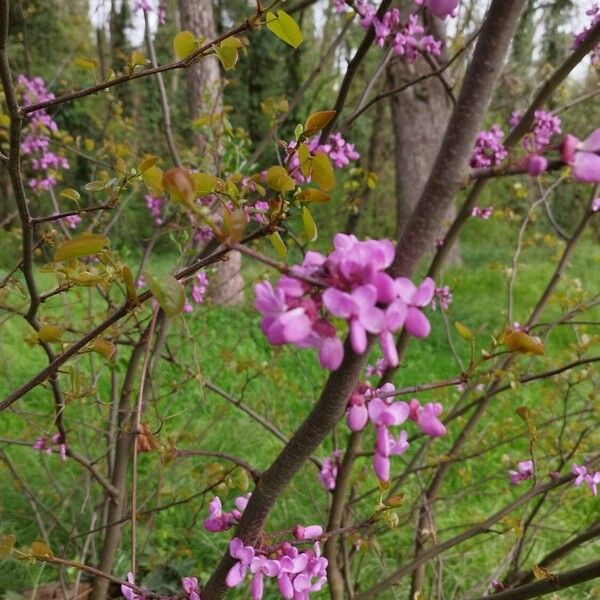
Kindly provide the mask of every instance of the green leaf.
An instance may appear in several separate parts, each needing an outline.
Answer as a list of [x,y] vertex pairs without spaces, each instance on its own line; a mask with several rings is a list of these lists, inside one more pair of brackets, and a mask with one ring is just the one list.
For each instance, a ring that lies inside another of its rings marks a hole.
[[192,176],[194,182],[196,194],[198,196],[204,196],[213,193],[219,180],[216,176],[205,173],[200,172],[198,173],[193,173]]
[[194,35],[188,31],[182,31],[177,34],[173,40],[173,44],[177,58],[181,60],[186,58],[194,52],[198,47],[198,43]]
[[285,192],[294,190],[296,186],[294,179],[290,177],[286,169],[280,166],[274,166],[269,168],[266,175],[267,182],[270,187],[280,192]]
[[126,289],[128,298],[135,304],[138,305],[138,297],[133,275],[129,267],[123,264],[121,271],[122,276]]
[[89,182],[84,186],[87,191],[94,192],[103,190],[106,186],[105,185],[102,181],[98,180],[94,180],[90,182]]
[[7,557],[12,553],[16,540],[16,536],[13,534],[4,535],[0,536],[0,559],[3,559]]
[[336,182],[334,171],[328,156],[323,153],[317,153],[312,161],[312,178],[323,191],[327,192],[335,188]]
[[163,176],[163,172],[160,168],[155,165],[148,168],[142,173],[142,178],[151,192],[158,194],[162,194],[164,190],[163,183],[162,184]]
[[138,173],[142,174],[146,171],[152,167],[156,165],[156,163],[160,160],[158,156],[148,156],[140,162],[137,168]]
[[98,234],[84,233],[62,243],[56,248],[54,256],[54,261],[58,262],[95,254],[104,248],[108,244],[109,240],[106,236]]
[[303,34],[294,19],[283,10],[278,10],[276,15],[271,12],[267,13],[266,25],[269,30],[286,43],[297,49],[303,41]]
[[98,65],[97,61],[93,59],[81,58],[76,58],[72,61],[74,65],[83,69],[95,72]]
[[317,239],[318,235],[317,226],[308,207],[304,206],[302,210],[302,218],[304,227],[307,237],[309,241],[313,242]]
[[79,203],[78,202],[80,198],[80,194],[75,189],[69,188],[64,188],[59,194],[59,196],[73,201],[77,203]]
[[225,70],[232,70],[238,61],[238,49],[241,45],[240,40],[234,37],[223,40],[219,46],[214,49],[221,62]]
[[144,272],[144,278],[150,290],[160,306],[169,317],[173,317],[182,312],[185,302],[185,294],[183,285],[177,279],[170,275],[165,276],[159,279],[154,278],[149,272]]
[[268,237],[272,244],[276,252],[280,258],[284,258],[287,253],[287,248],[284,242],[279,233],[280,232],[275,232]]

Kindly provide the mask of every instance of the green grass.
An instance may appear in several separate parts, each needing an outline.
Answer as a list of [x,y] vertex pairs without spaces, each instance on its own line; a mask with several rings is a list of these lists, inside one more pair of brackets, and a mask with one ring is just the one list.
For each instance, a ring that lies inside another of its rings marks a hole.
[[[313,351],[270,347],[260,330],[249,287],[245,306],[233,308],[204,305],[185,318],[173,319],[167,344],[177,358],[177,364],[161,363],[155,375],[153,395],[143,418],[164,447],[215,449],[244,457],[259,470],[266,469],[281,448],[280,442],[236,407],[198,384],[202,379],[215,382],[289,436],[315,403],[326,374],[319,367]],[[516,243],[514,227],[500,221],[471,221],[465,229],[462,244],[463,266],[448,269],[443,280],[455,293],[448,317],[452,339],[463,362],[468,362],[469,346],[454,333],[452,323],[459,320],[476,332],[478,349],[486,347],[507,321],[506,270]],[[207,534],[201,526],[211,494],[141,519],[138,540],[140,563],[147,572],[142,583],[165,594],[180,574],[208,575],[228,543],[228,534]],[[483,457],[452,464],[435,506],[438,539],[444,540],[496,511],[527,488],[507,486],[506,470],[530,454],[525,436],[486,453]],[[39,507],[55,553],[77,559],[83,538],[72,539],[72,523],[79,534],[90,527],[90,507],[102,499],[95,487],[88,496],[86,477],[77,466],[20,446],[3,446],[27,487],[42,501],[48,512]],[[541,474],[553,470],[560,422],[542,428],[542,422],[560,415],[567,381],[576,382],[576,375],[531,384],[497,396],[462,452],[466,455],[526,429],[516,412],[518,406],[528,406],[539,431],[535,452]],[[110,367],[98,355],[86,354],[73,362],[88,393],[70,401],[64,413],[72,446],[98,460],[98,468],[105,469],[103,432],[110,395]],[[171,459],[167,451],[140,455],[140,506],[142,510],[191,496],[215,480],[226,463],[204,458]],[[518,521],[506,520],[495,528],[510,530],[504,535],[486,534],[456,548],[444,556],[444,588],[449,598],[455,590],[463,593],[492,574],[515,541]],[[362,581],[373,583],[411,556],[414,525],[409,513],[429,472],[424,470],[419,477],[411,476],[400,490],[406,497],[398,513],[402,525],[396,529],[379,526],[362,563]],[[534,547],[526,560],[529,567],[571,531],[599,516],[598,505],[586,490],[570,488],[553,494],[553,511],[542,510]],[[460,371],[450,351],[440,312],[430,312],[433,330],[430,338],[412,342],[394,382],[400,387],[456,376]],[[274,509],[267,529],[280,530],[301,523],[325,523],[329,499],[317,483],[317,471],[310,462],[301,470]],[[15,316],[0,326],[0,349],[4,363],[0,383],[2,397],[45,365],[42,349],[29,347],[23,340],[28,328]],[[537,239],[522,252],[516,288],[514,319],[524,321],[552,273],[560,249]],[[560,314],[566,304],[581,300],[600,289],[597,243],[584,239],[541,320]],[[43,431],[53,433],[51,390],[40,385],[0,418],[0,437],[32,441]],[[0,464],[2,491],[0,503],[0,533],[17,533],[19,547],[42,537],[28,502],[4,465]],[[546,339],[546,354],[538,358],[518,358],[513,372],[540,371],[574,359],[578,341],[571,327],[556,327]],[[57,576],[51,568],[10,560],[0,568],[0,592],[21,590]],[[369,458],[360,458],[354,472],[356,495],[376,490],[353,506],[352,521],[360,521],[374,512],[378,498]],[[88,292],[69,292],[67,304],[57,297],[42,310],[44,318],[76,323],[84,330]],[[466,419],[460,417],[450,427],[449,435],[434,442],[423,460],[434,465],[447,451]],[[217,489],[226,508],[249,484],[237,471]],[[569,411],[590,406],[591,385],[585,381],[574,386],[568,402]],[[569,422],[563,444],[570,449],[582,428],[595,422],[589,415]],[[448,410],[460,394],[452,387],[421,395],[424,401],[440,401]],[[129,527],[124,527],[125,537],[114,573],[125,574],[128,569]],[[597,554],[591,544],[562,562],[562,566],[583,564]],[[415,443],[404,456],[393,459],[393,471],[398,474],[419,445]],[[167,271],[170,255],[153,258],[152,271]],[[246,269],[248,284],[267,271],[254,263]],[[591,585],[560,594],[562,599],[579,598]],[[579,452],[598,446],[598,435],[592,432]],[[316,454],[324,458],[334,447],[329,437]],[[117,362],[121,375],[129,353],[122,347]],[[407,597],[405,582],[396,591],[382,597]],[[593,353],[598,330],[579,328],[590,337]],[[41,274],[44,290],[53,287],[51,275]],[[344,423],[335,432],[341,442],[348,434]],[[59,375],[66,390],[70,389],[66,370]],[[92,546],[91,563],[101,541],[98,536]],[[599,318],[598,310],[589,310],[584,318]],[[77,332],[66,332],[66,341],[77,339]],[[363,448],[370,449],[373,436],[369,433]],[[522,509],[513,514],[517,519],[528,513]],[[139,318],[148,318],[148,309],[138,312]],[[96,300],[93,305],[102,311],[105,306]],[[279,596],[268,590],[267,599]]]

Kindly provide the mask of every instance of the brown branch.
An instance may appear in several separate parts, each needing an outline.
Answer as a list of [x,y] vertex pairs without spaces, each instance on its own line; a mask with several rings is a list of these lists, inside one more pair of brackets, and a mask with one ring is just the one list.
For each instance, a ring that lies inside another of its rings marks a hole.
[[240,467],[247,472],[255,483],[258,481],[261,475],[260,471],[255,468],[246,461],[241,458],[224,452],[204,450],[181,450],[177,449],[174,454],[178,457],[189,457],[202,456],[220,458],[230,462]]
[[[526,600],[539,597],[548,594],[600,577],[600,560],[558,575],[553,574],[546,579],[527,584],[515,589],[500,592],[491,596],[494,600]],[[486,596],[475,599],[478,600],[489,600],[490,596]]]

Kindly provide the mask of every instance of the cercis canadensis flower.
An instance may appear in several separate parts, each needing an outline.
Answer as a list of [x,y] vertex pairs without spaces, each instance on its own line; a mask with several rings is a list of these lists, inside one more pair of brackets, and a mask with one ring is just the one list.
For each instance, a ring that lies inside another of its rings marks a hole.
[[61,461],[65,461],[67,457],[67,447],[65,443],[61,442],[61,434],[57,433],[49,439],[45,437],[38,437],[33,445],[33,449],[47,454],[51,454],[57,450]]
[[394,401],[391,396],[395,390],[394,384],[386,383],[380,388],[375,390],[366,384],[359,384],[351,396],[348,403],[347,424],[352,431],[362,431],[370,421],[375,428],[376,436],[373,458],[373,466],[375,474],[382,483],[390,480],[390,457],[403,454],[409,447],[407,431],[401,430],[397,436],[390,433],[390,428],[399,426],[410,420],[415,421],[424,434],[434,437],[443,436],[447,430],[438,418],[442,411],[442,406],[437,403],[428,403],[422,406],[418,400],[413,399],[408,403],[401,401]]
[[577,476],[573,482],[574,486],[580,486],[583,482],[588,486],[593,496],[597,496],[598,492],[598,485],[600,485],[600,470],[593,473],[589,472],[585,465],[581,465],[573,464],[571,472]]
[[[580,32],[574,35],[572,46],[573,50],[577,49],[586,39],[594,27],[600,20],[600,4],[594,3],[586,12],[587,16],[591,17],[589,25]],[[590,52],[591,64],[596,65],[600,60],[600,43]]]
[[568,133],[563,140],[561,147],[561,156],[563,161],[572,168],[572,173],[575,179],[587,183],[600,183],[600,127],[594,131],[583,141]]
[[443,19],[454,15],[459,3],[459,0],[415,0],[415,4],[421,6],[425,5],[436,17]]
[[342,455],[340,450],[336,450],[328,457],[324,459],[322,465],[319,476],[320,483],[326,490],[331,491],[335,490],[337,476],[341,457]]
[[480,207],[474,206],[471,212],[471,217],[478,218],[482,220],[489,220],[493,213],[493,207]]
[[[49,148],[52,135],[58,133],[58,125],[45,109],[41,109],[32,113],[21,142],[21,152],[29,158],[28,166],[36,175],[28,180],[29,188],[36,190],[49,190],[57,183],[59,176],[59,171],[71,168],[67,158],[53,152]],[[44,80],[40,77],[29,78],[22,74],[17,77],[18,90],[21,92],[23,105],[27,106],[55,98],[54,94],[47,91]]]
[[471,167],[476,168],[487,168],[497,166],[508,156],[508,152],[502,142],[502,139],[504,135],[500,125],[496,124],[489,130],[479,132],[475,143],[475,147],[470,162]]
[[[360,241],[353,235],[337,234],[334,238],[334,250],[327,257],[317,252],[307,252],[302,265],[290,268],[290,275],[282,276],[274,288],[268,281],[255,285],[255,306],[262,315],[261,329],[273,345],[292,344],[302,348],[312,347],[318,350],[320,365],[331,370],[337,369],[343,360],[344,348],[337,336],[332,317],[346,320],[349,326],[351,347],[357,354],[363,354],[368,348],[368,334],[378,335],[387,366],[397,366],[398,360],[393,334],[404,326],[409,335],[426,338],[430,331],[429,322],[422,311],[432,300],[435,287],[433,280],[426,278],[418,288],[407,278],[392,279],[385,271],[393,262],[395,247],[390,240],[374,240]],[[307,277],[316,282],[307,282]]]
[[432,310],[436,310],[438,302],[442,311],[447,311],[453,299],[453,295],[451,290],[448,285],[441,287],[436,287],[432,301],[431,306]]
[[511,470],[508,471],[510,481],[512,485],[517,485],[524,481],[529,479],[533,477],[535,467],[533,461],[530,460],[526,461],[522,461],[517,464],[517,471]]
[[204,520],[204,528],[210,532],[220,532],[229,529],[238,522],[249,500],[251,494],[239,497],[234,500],[236,508],[230,512],[223,512],[221,500],[218,496],[213,498],[209,505],[209,517]]
[[[251,591],[252,600],[261,600],[264,592],[264,577],[276,579],[280,594],[285,600],[308,600],[310,592],[319,591],[327,581],[326,571],[328,562],[321,554],[319,542],[315,543],[312,549],[308,549],[301,552],[287,541],[282,542],[276,549],[269,549],[268,555],[259,548],[244,545],[240,538],[232,538],[229,547],[229,554],[237,561],[227,574],[226,583],[228,587],[236,587],[241,584],[248,573],[252,574]],[[305,540],[315,536],[305,535],[309,532],[322,532],[322,528],[316,525],[302,528]]]

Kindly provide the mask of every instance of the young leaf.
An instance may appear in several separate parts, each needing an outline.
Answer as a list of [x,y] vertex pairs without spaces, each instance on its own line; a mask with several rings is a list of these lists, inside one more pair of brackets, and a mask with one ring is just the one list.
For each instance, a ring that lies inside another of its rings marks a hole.
[[238,60],[238,52],[236,48],[229,46],[225,46],[222,44],[214,49],[223,66],[224,70],[230,70],[234,68]]
[[127,296],[134,304],[138,305],[138,297],[133,275],[129,267],[125,265],[121,269],[122,276],[127,292]]
[[192,33],[188,31],[182,31],[177,34],[173,40],[173,44],[177,58],[183,60],[193,53],[198,47],[198,42]]
[[305,122],[304,131],[305,136],[310,137],[322,129],[334,118],[336,111],[331,110],[329,111],[322,111],[316,112],[310,115]]
[[162,179],[162,185],[170,194],[172,202],[181,202],[187,204],[193,202],[195,195],[195,184],[192,175],[186,170],[182,168],[176,167],[165,172]]
[[505,334],[504,339],[507,347],[511,352],[515,352],[523,354],[527,354],[540,355],[544,354],[544,346],[542,342],[539,338],[531,336],[523,331],[511,330]]
[[98,65],[97,61],[92,59],[82,58],[76,58],[72,61],[74,65],[83,69],[95,72]]
[[302,218],[304,227],[307,237],[309,241],[313,242],[317,239],[318,233],[316,224],[308,207],[304,206],[302,210]]
[[334,171],[330,161],[327,155],[323,153],[317,153],[312,161],[312,178],[323,191],[327,192],[335,188],[336,182]]
[[106,236],[99,234],[84,233],[62,243],[56,248],[53,261],[58,262],[95,254],[104,248],[108,244],[109,240]]
[[280,232],[276,232],[268,236],[276,252],[280,258],[284,258],[287,253],[287,248],[279,233]]
[[49,558],[53,558],[53,553],[49,546],[45,542],[41,541],[34,541],[31,545],[31,552],[33,557],[42,559]]
[[233,243],[240,241],[247,226],[247,221],[245,212],[241,209],[237,209],[232,211],[224,208],[223,213],[223,235]]
[[16,536],[13,534],[9,534],[0,536],[0,559],[3,559],[7,557],[12,553],[16,540]]
[[73,201],[77,203],[79,202],[80,196],[79,192],[71,188],[64,188],[59,194],[59,196]]
[[298,198],[303,202],[308,203],[323,203],[331,201],[331,196],[327,194],[316,188],[305,188],[298,194]]
[[117,348],[113,343],[107,340],[99,338],[92,343],[92,347],[96,352],[102,356],[107,360],[109,360],[116,354]]
[[155,165],[159,160],[159,156],[148,156],[140,162],[137,168],[138,173],[142,174],[149,169]]
[[471,330],[460,322],[456,321],[454,324],[455,328],[460,336],[464,339],[470,341],[474,339],[474,336]]
[[266,25],[269,30],[286,43],[290,45],[294,48],[298,48],[303,41],[303,34],[294,19],[283,10],[278,10],[276,15],[271,12],[267,13]]
[[193,173],[192,176],[194,182],[196,194],[198,196],[204,196],[209,194],[215,191],[216,186],[219,180],[216,176],[205,173]]
[[266,175],[266,179],[269,186],[279,192],[285,192],[295,190],[296,184],[292,177],[289,176],[285,168],[278,166],[274,166],[269,168]]
[[155,166],[151,166],[145,170],[142,174],[142,178],[151,192],[158,194],[162,194],[164,190],[163,183],[162,184],[163,176],[163,171],[159,167]]
[[173,317],[182,312],[185,301],[185,294],[183,285],[170,274],[159,279],[154,278],[149,272],[144,272],[144,278],[153,295],[156,299],[160,306],[169,317]]
[[105,185],[102,181],[98,180],[94,180],[90,182],[89,182],[84,186],[87,191],[94,192],[103,190],[106,186]]
[[59,341],[60,337],[64,330],[59,326],[50,324],[40,326],[38,333],[38,336],[41,341],[48,342],[52,342]]

